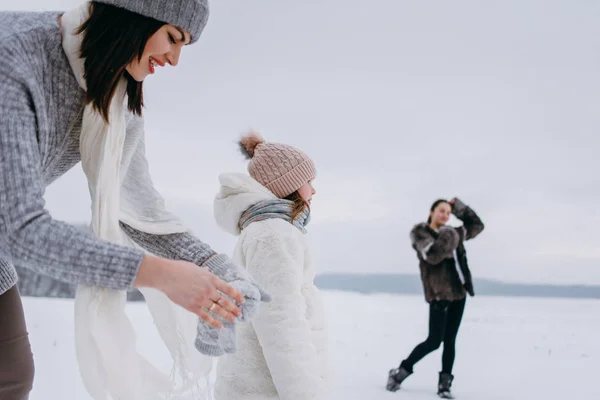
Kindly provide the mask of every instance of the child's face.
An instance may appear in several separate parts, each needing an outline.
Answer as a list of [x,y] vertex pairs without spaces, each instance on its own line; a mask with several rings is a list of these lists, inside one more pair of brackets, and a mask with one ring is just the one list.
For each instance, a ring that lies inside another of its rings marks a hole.
[[312,181],[310,181],[306,183],[303,186],[298,189],[298,192],[304,201],[310,204],[312,199],[313,195],[317,193],[313,186]]

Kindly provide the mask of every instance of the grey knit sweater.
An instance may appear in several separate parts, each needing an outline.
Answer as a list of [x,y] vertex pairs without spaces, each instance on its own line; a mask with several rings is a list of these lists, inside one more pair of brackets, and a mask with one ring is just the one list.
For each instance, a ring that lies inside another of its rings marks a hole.
[[[72,72],[62,46],[58,17],[61,13],[26,13],[0,12],[0,295],[16,284],[17,276],[14,266],[22,267],[69,283],[93,285],[120,290],[131,289],[144,253],[139,250],[123,247],[100,240],[68,224],[54,220],[46,210],[43,198],[45,187],[62,175],[80,161],[79,142],[84,96]],[[129,236],[140,245],[156,254],[169,258],[188,260],[199,265],[230,262],[224,257],[215,257],[206,262],[215,253],[211,248],[190,234],[150,235],[123,225]]]

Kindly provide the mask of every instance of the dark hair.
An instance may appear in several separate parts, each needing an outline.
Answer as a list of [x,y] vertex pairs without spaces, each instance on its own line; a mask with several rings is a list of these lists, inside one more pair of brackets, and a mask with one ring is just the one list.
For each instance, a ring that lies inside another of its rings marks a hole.
[[128,109],[135,114],[142,115],[143,99],[142,82],[136,82],[125,69],[134,59],[141,60],[148,39],[162,27],[165,23],[121,8],[92,1],[90,17],[77,29],[76,34],[84,33],[80,51],[81,57],[85,59],[84,68],[84,76],[87,86],[87,101],[91,102],[107,123],[110,104],[120,80],[124,75],[127,80]]
[[291,222],[293,222],[307,207],[310,211],[310,205],[303,199],[298,191],[296,191],[284,198],[294,202],[293,207],[292,218]]
[[[440,204],[445,203],[450,204],[447,200],[443,199],[437,199],[433,204],[430,209],[430,213],[434,211]],[[429,225],[431,222],[431,215],[429,215],[427,222]]]

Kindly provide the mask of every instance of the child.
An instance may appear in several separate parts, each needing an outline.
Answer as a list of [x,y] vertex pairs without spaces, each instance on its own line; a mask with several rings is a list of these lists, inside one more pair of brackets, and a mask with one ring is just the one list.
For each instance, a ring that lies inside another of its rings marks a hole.
[[241,151],[250,161],[248,167],[249,174],[231,173],[220,175],[220,191],[215,200],[214,211],[217,222],[225,230],[239,237],[234,253],[234,261],[247,269],[254,278],[272,297],[272,301],[262,306],[252,323],[239,325],[237,352],[223,356],[218,362],[215,395],[216,400],[257,400],[270,399],[303,400],[328,398],[327,343],[323,303],[320,294],[313,281],[315,274],[305,236],[310,217],[310,204],[315,191],[312,184],[316,174],[314,163],[306,154],[288,145],[267,142],[257,133],[250,133],[240,140]]

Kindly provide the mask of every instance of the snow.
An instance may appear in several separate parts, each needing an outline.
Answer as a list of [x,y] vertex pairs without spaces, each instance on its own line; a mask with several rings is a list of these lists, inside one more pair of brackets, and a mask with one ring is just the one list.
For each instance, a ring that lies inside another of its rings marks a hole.
[[[593,300],[476,297],[468,301],[462,326],[457,341],[454,392],[458,400],[536,399],[553,400],[600,398],[600,386],[595,381],[600,363],[600,344],[598,340],[600,302]],[[371,399],[434,399],[441,354],[440,349],[417,364],[414,375],[408,378],[400,392],[390,394],[384,390],[387,371],[398,364],[427,333],[427,306],[421,296],[367,295],[339,292],[323,292],[328,313],[331,358],[335,377],[334,399],[356,400]],[[75,360],[73,345],[73,317],[72,300],[24,298],[24,304],[36,365],[36,379],[30,400],[88,399],[80,379]],[[143,304],[137,303],[128,305],[128,311],[139,333],[140,347],[156,361],[168,367],[167,359]]]

